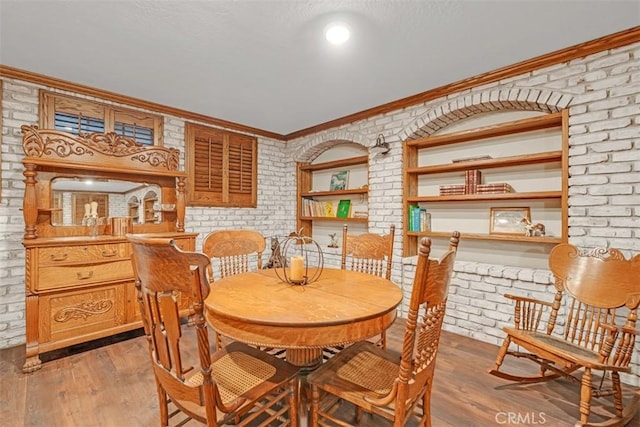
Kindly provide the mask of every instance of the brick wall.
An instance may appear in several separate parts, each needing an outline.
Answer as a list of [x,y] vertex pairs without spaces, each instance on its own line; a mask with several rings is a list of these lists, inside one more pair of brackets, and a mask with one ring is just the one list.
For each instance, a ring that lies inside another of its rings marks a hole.
[[[22,81],[9,79],[3,80],[2,177],[2,196],[0,211],[0,349],[25,343],[25,320],[24,249],[21,243],[24,232],[24,223],[21,209],[24,190],[22,157],[23,159],[21,124],[38,124],[38,90],[42,88],[49,90],[54,90]],[[295,228],[295,165],[285,143],[258,137],[260,163],[258,169],[258,207],[254,209],[239,209],[187,208],[186,231],[200,233],[196,247],[200,249],[203,236],[212,231],[227,228],[255,228],[267,236],[286,235]],[[180,167],[184,170],[184,119],[164,115],[164,146],[181,149]]]
[[[549,67],[447,96],[418,105],[325,131],[287,143],[259,138],[259,184],[257,209],[187,208],[186,230],[201,233],[197,243],[200,248],[203,235],[215,229],[251,226],[267,235],[285,235],[295,227],[295,161],[310,161],[327,148],[341,141],[351,141],[367,147],[374,145],[377,134],[382,133],[392,149],[386,156],[370,156],[369,209],[370,232],[385,233],[393,223],[400,229],[402,218],[402,141],[432,134],[448,125],[480,113],[507,110],[557,111],[568,107],[570,114],[569,241],[581,247],[610,246],[620,248],[627,256],[640,252],[640,43]],[[0,348],[24,343],[24,254],[21,244],[23,223],[21,211],[23,184],[19,125],[37,122],[37,86],[8,79],[3,86],[2,202],[0,211]],[[502,326],[511,323],[511,306],[500,296],[506,292],[550,299],[554,291],[549,271],[457,261],[445,329],[496,344],[503,339]],[[402,258],[402,234],[397,232],[392,279],[401,285],[407,302],[415,268],[415,258]],[[165,146],[183,148],[184,120],[165,116]],[[640,386],[640,356],[637,350],[631,359],[635,375],[624,378],[626,382]],[[399,311],[400,317],[406,314],[406,302]],[[184,167],[184,150],[180,162]]]
[[[388,155],[370,158],[369,215],[370,232],[382,233],[393,223],[400,228],[402,219],[402,142],[430,135],[466,118],[495,111],[518,110],[553,112],[569,107],[569,173],[569,242],[581,247],[617,247],[629,257],[640,252],[640,43],[549,67],[433,100],[421,105],[382,115],[329,130],[291,142],[296,160],[309,161],[331,142],[346,139],[368,146],[374,145],[377,134],[383,133],[392,147]],[[551,300],[554,292],[553,279],[549,271],[460,261],[456,263],[449,306],[444,329],[495,344],[500,344],[504,336],[501,328],[512,323],[512,307],[502,296],[504,292]],[[405,316],[415,267],[415,258],[403,259],[401,235],[397,234],[395,247],[393,280],[401,284],[405,298],[399,316]],[[625,381],[640,386],[640,352],[636,350],[631,360],[635,375],[626,377]]]

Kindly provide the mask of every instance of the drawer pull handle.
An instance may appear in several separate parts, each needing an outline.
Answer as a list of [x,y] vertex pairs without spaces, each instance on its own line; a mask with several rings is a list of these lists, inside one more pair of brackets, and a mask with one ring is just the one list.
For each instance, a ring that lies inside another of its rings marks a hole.
[[93,275],[93,271],[89,271],[88,273],[84,273],[80,272],[77,273],[77,277],[79,280],[83,280],[90,279]]
[[56,254],[51,254],[50,257],[52,261],[63,261],[67,259],[68,255],[69,254],[65,253],[60,256],[57,257]]
[[112,257],[118,254],[118,250],[116,249],[115,249],[110,252],[109,252],[105,250],[102,251],[102,256],[105,257]]

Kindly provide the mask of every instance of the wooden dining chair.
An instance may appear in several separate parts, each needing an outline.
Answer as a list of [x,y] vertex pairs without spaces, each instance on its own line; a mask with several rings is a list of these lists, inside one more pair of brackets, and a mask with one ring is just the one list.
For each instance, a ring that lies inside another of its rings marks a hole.
[[[208,332],[203,314],[203,300],[211,290],[206,275],[210,260],[200,253],[182,251],[169,239],[127,235],[133,247],[133,262],[140,306],[159,398],[160,424],[167,427],[170,417],[181,413],[208,426],[232,424],[240,426],[272,425],[297,426],[298,382],[296,368],[282,360],[237,341],[211,355],[209,345]],[[178,311],[177,293],[189,295],[193,304],[195,327],[182,327]],[[180,342],[187,339],[190,332],[192,339],[197,340],[198,355],[184,351]],[[179,409],[169,414],[169,404]]]
[[[520,383],[536,383],[562,378],[581,385],[579,410],[581,419],[575,423],[580,426],[593,425],[589,419],[593,414],[598,426],[623,426],[631,420],[640,408],[640,391],[636,389],[628,403],[624,406],[620,373],[629,373],[635,344],[640,333],[636,326],[640,302],[640,254],[629,260],[616,248],[582,251],[569,243],[562,243],[553,248],[549,256],[549,267],[555,278],[555,294],[552,302],[522,296],[504,295],[514,301],[514,325],[503,328],[506,336],[496,358],[495,366],[488,372],[501,378]],[[508,372],[501,368],[507,355],[535,362],[536,371],[529,375]],[[613,396],[612,411],[600,404],[597,412],[592,410],[592,398]],[[572,373],[582,371],[581,378]],[[612,382],[605,381],[608,376]]]
[[338,414],[349,411],[339,411],[340,405],[349,402],[356,407],[355,422],[360,422],[361,410],[391,420],[395,427],[405,426],[414,417],[419,419],[417,425],[431,426],[430,411],[430,398],[433,385],[435,365],[442,324],[444,319],[449,286],[460,234],[454,231],[450,239],[448,251],[438,260],[429,259],[431,241],[426,237],[421,240],[400,359],[396,353],[383,349],[368,341],[359,342],[347,348],[330,359],[307,377],[312,393],[311,426],[330,424],[349,425],[348,420],[340,419]]
[[202,250],[212,261],[212,273],[217,277],[221,278],[262,268],[262,258],[266,245],[264,236],[259,231],[244,229],[233,229],[229,230],[224,230],[214,231],[205,236],[203,241]]
[[[211,260],[211,265],[209,273],[211,280],[214,276],[221,278],[254,270],[262,269],[262,257],[266,244],[264,236],[258,231],[246,229],[215,230],[204,237],[202,250]],[[215,348],[219,349],[231,341],[215,331]],[[285,353],[279,351],[275,353]]]
[[[350,234],[348,231],[348,226],[344,224],[343,228],[341,268],[370,274],[385,278],[390,281],[393,255],[393,250],[395,230],[395,225],[391,225],[389,234],[383,235],[371,233],[357,234]],[[383,331],[380,336],[377,342],[381,348],[386,348],[386,331]],[[331,355],[336,351],[333,349],[325,349],[324,353]]]

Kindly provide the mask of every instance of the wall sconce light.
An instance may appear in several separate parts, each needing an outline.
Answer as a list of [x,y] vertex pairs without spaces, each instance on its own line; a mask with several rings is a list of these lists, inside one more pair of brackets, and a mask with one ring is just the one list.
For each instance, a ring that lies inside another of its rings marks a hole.
[[385,141],[383,134],[378,134],[375,145],[371,148],[371,152],[375,154],[385,154],[389,152],[390,150],[389,144]]

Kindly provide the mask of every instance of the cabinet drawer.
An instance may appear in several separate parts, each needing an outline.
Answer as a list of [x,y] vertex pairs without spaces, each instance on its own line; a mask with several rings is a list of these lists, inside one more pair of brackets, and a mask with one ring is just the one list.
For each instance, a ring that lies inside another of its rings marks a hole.
[[81,262],[104,261],[120,259],[130,257],[128,243],[113,243],[111,244],[87,245],[81,245],[65,247],[52,247],[40,248],[38,253],[39,266],[61,265]]
[[127,259],[125,260],[93,264],[43,267],[38,270],[38,278],[36,286],[37,291],[47,290],[64,287],[127,279],[132,279],[134,275],[131,261]]
[[40,342],[58,341],[107,330],[125,323],[125,286],[119,284],[71,292],[41,296],[39,302],[39,312],[40,318],[39,327]]

